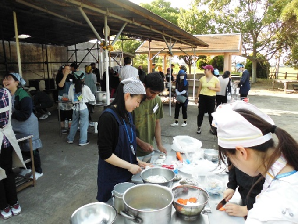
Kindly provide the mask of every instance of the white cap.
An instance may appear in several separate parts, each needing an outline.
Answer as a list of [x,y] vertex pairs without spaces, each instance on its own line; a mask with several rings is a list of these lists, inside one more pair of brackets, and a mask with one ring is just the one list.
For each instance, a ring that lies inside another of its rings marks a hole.
[[266,114],[261,111],[253,105],[242,101],[236,101],[228,104],[220,105],[216,110],[216,112],[212,113],[213,119],[213,124],[216,128],[217,126],[218,145],[224,148],[235,148],[236,146],[249,147],[260,145],[266,142],[272,138],[272,134],[270,133],[264,135],[260,129],[253,125],[236,111],[236,109],[244,109],[249,110],[269,123],[274,125],[273,120]]
[[134,77],[130,77],[130,78],[125,79],[120,82],[124,84],[123,91],[124,93],[137,94],[146,94],[145,88],[142,82],[138,79]]

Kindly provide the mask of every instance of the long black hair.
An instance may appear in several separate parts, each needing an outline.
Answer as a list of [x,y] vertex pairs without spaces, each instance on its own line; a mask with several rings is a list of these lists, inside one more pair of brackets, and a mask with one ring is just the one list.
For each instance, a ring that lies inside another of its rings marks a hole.
[[79,72],[75,72],[74,75],[75,79],[74,80],[75,93],[79,93],[82,92],[82,87],[84,86],[84,82],[83,80],[85,76],[84,71],[83,73],[82,71],[80,75]]

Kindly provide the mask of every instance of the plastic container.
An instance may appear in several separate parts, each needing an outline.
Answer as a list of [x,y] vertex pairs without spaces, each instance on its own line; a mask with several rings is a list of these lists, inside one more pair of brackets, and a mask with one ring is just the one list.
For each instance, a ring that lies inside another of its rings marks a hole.
[[66,120],[65,119],[64,124],[65,129],[68,129],[68,120]]
[[70,118],[68,124],[69,130],[71,128],[72,120]]

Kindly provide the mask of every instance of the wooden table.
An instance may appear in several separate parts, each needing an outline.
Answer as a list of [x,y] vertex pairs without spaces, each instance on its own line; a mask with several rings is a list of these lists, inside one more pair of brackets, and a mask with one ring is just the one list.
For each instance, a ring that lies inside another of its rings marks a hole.
[[294,84],[298,84],[298,80],[281,79],[275,79],[273,80],[273,84],[272,88],[274,88],[275,81],[277,83],[283,83],[284,85],[284,89],[283,87],[284,93],[286,93],[289,91],[293,91],[292,92],[296,90],[288,90],[288,83]]

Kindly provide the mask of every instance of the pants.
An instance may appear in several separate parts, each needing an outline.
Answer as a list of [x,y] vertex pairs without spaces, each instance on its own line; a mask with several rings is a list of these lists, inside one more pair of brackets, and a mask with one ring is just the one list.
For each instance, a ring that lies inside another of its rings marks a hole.
[[88,141],[87,134],[88,129],[89,125],[89,113],[88,108],[86,108],[82,110],[73,110],[72,123],[70,129],[68,137],[67,135],[67,140],[70,141],[74,141],[74,136],[75,136],[78,129],[79,124],[80,126],[80,135],[79,144],[83,144],[87,142]]
[[247,94],[240,94],[240,97],[247,97],[249,95]]
[[211,126],[213,118],[211,114],[212,113],[214,112],[215,108],[215,96],[209,96],[200,94],[199,97],[199,113],[197,117],[197,126],[200,127],[201,127],[203,121],[204,113],[207,112],[208,112],[209,116],[209,122],[210,126]]
[[227,96],[217,95],[216,96],[216,106],[219,106],[221,104],[227,103]]
[[[39,149],[35,149],[33,152],[34,160],[35,171],[39,173],[42,173],[41,162],[40,156],[39,153]],[[22,150],[22,154],[24,158],[31,158],[31,155],[29,151],[23,152]],[[26,168],[28,169],[32,169],[32,162],[30,162],[26,164]]]
[[187,118],[187,101],[184,102],[186,103],[183,103],[179,102],[181,103],[176,102],[175,109],[175,114],[174,119],[176,119],[176,121],[179,117],[180,108],[182,107],[182,109],[183,119],[186,120]]
[[11,146],[7,148],[3,148],[3,144],[1,148],[0,161],[0,167],[4,169],[6,173],[7,176],[8,177],[0,181],[0,210],[4,210],[8,205],[12,205],[16,204],[18,200],[17,195],[16,189],[15,178],[14,174],[12,170],[12,159],[13,147]]

